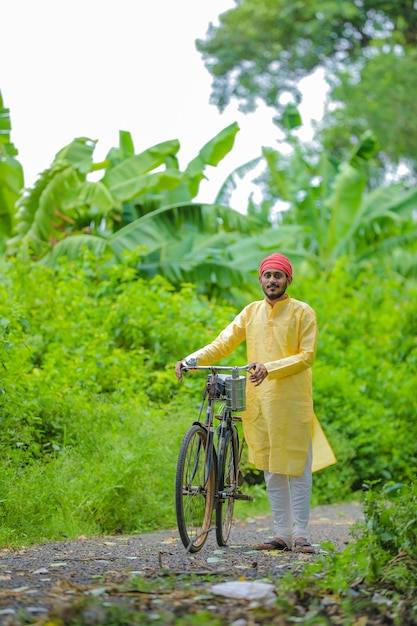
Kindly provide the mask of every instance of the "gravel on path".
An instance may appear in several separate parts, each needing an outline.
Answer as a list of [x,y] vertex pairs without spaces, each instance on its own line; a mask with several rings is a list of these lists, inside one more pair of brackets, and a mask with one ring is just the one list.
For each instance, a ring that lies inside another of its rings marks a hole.
[[[79,597],[112,594],[116,588],[119,597],[124,594],[119,591],[135,576],[150,576],[158,574],[181,575],[185,573],[224,573],[224,579],[244,577],[253,580],[260,579],[266,575],[282,576],[284,572],[299,566],[300,562],[315,559],[315,555],[273,551],[269,552],[254,551],[252,547],[271,536],[271,518],[267,516],[234,522],[229,545],[219,549],[212,532],[201,552],[194,554],[187,553],[180,540],[177,529],[172,529],[126,536],[122,535],[88,539],[81,537],[76,540],[49,543],[18,550],[0,549],[0,624],[16,624],[15,618],[23,611],[33,621],[42,617],[57,603],[69,604]],[[320,554],[322,544],[330,541],[340,551],[353,539],[350,533],[351,526],[361,517],[360,505],[353,504],[319,506],[313,509],[310,522],[310,539]]]

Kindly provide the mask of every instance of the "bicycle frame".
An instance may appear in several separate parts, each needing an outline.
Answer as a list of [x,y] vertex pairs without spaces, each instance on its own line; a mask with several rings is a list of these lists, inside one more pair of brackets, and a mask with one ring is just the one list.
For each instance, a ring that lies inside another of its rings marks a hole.
[[[216,510],[216,537],[219,545],[226,545],[230,531],[235,500],[252,500],[252,496],[247,496],[240,491],[239,476],[239,466],[244,440],[239,446],[239,438],[233,415],[233,407],[238,405],[233,395],[234,385],[229,379],[237,379],[239,384],[243,380],[238,371],[251,369],[254,365],[238,366],[199,366],[195,363],[184,370],[205,370],[212,374],[207,377],[198,419],[185,434],[178,459],[176,485],[176,505],[178,525],[181,538],[185,547],[192,552],[200,550],[206,539],[211,526],[210,520],[212,510]],[[226,403],[222,410],[221,422],[216,431],[218,435],[217,450],[215,442],[215,416],[215,403],[222,400]],[[224,380],[225,390],[220,394],[218,388],[218,380]],[[231,372],[232,376],[218,378],[221,371]]]
[[[241,370],[249,370],[253,365],[245,366],[196,366],[195,369],[202,370],[208,370],[212,373],[212,378],[207,380],[203,395],[203,399],[200,411],[200,419],[204,404],[204,400],[208,397],[204,422],[198,421],[203,427],[207,429],[209,444],[206,451],[206,482],[210,474],[211,464],[213,461],[214,439],[214,414],[215,402],[219,400],[216,395],[218,375],[219,371],[228,371],[232,370],[232,378],[237,378]],[[234,441],[238,441],[238,435],[237,430],[233,423],[232,409],[224,409],[221,423],[219,427],[222,433],[229,431],[232,433]],[[240,461],[244,440],[242,438],[242,443],[238,450],[238,456],[236,459],[236,470],[237,472]],[[227,497],[227,494],[222,495],[217,492],[216,497]],[[236,406],[236,399],[232,397],[232,403]]]

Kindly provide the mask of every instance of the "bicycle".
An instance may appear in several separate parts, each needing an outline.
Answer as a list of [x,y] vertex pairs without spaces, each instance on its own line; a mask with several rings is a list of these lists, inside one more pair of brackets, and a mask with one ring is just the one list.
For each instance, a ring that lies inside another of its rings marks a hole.
[[[198,552],[203,546],[212,527],[211,523],[213,510],[215,510],[215,527],[218,546],[226,546],[231,530],[235,500],[253,501],[252,496],[243,494],[241,490],[243,479],[239,469],[244,443],[244,436],[239,443],[239,434],[235,423],[242,420],[236,413],[245,409],[245,394],[246,376],[241,376],[239,372],[252,369],[254,365],[236,366],[198,366],[196,360],[189,359],[182,371],[197,370],[211,371],[207,377],[198,418],[187,431],[183,438],[178,457],[175,488],[177,521],[180,537],[185,548],[192,553]],[[221,421],[215,431],[214,422],[215,418]],[[221,405],[216,412],[215,409],[219,402]],[[220,372],[231,372],[230,376]]]

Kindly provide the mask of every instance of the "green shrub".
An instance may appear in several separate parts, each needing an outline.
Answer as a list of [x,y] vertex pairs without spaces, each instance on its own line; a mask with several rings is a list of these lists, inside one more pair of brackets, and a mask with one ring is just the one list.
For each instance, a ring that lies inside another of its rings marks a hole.
[[388,270],[381,276],[381,268],[370,267],[358,275],[349,273],[342,262],[318,289],[306,283],[300,286],[299,297],[309,302],[317,312],[319,324],[319,340],[317,357],[313,372],[315,410],[334,448],[339,461],[337,465],[316,474],[315,486],[323,496],[328,492],[332,501],[362,489],[363,483],[375,480],[410,481],[416,472],[415,442],[417,435],[417,425],[414,418],[417,408],[417,399],[414,389],[417,376],[417,340],[415,330],[417,315],[417,284],[399,282],[396,276]]
[[[176,360],[213,339],[237,312],[229,305],[200,298],[191,284],[176,290],[160,276],[149,282],[139,279],[128,258],[118,265],[98,264],[87,253],[82,263],[63,262],[54,271],[42,265],[30,265],[14,260],[6,263],[0,281],[0,456],[1,543],[7,544],[101,532],[132,532],[175,523],[173,491],[177,452],[185,430],[197,416],[203,377],[189,376],[183,386],[177,383],[173,369]],[[341,264],[328,278],[292,284],[290,294],[310,303],[318,314],[320,333],[317,359],[313,370],[315,410],[337,455],[338,464],[315,474],[313,502],[334,502],[353,497],[365,484],[377,480],[408,483],[415,474],[416,406],[415,387],[417,359],[415,328],[417,307],[416,284],[402,284],[389,272],[383,277],[371,268],[358,275],[350,275]],[[259,485],[255,485],[257,507],[266,504]],[[245,363],[244,346],[230,360]],[[256,509],[244,503],[242,513]]]
[[172,372],[176,359],[195,348],[202,335],[231,316],[229,308],[218,309],[195,296],[190,285],[177,292],[160,277],[148,282],[139,279],[126,262],[118,266],[96,266],[95,260],[87,256],[83,264],[64,263],[53,271],[42,265],[29,266],[15,261],[8,264],[0,282],[0,390],[0,461],[1,539],[3,543],[58,538],[98,532],[131,532],[174,524],[173,489],[176,459],[181,438],[191,419],[188,412],[183,421],[176,413],[176,402],[168,404],[180,388]]
[[323,623],[318,620],[321,615],[324,623],[365,624],[415,624],[417,616],[416,594],[417,590],[417,523],[417,490],[414,482],[409,485],[389,483],[374,485],[365,492],[363,505],[364,520],[358,521],[352,529],[354,539],[343,552],[338,552],[330,543],[324,545],[324,552],[304,567],[301,577],[295,577],[294,572],[290,572],[277,582],[277,598],[295,598],[289,612],[298,622],[297,615],[309,615],[312,619],[311,623]]

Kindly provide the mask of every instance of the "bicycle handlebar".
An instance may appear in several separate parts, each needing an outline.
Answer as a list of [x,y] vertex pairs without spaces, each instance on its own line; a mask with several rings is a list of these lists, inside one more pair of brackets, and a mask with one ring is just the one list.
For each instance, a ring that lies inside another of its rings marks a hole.
[[190,359],[188,362],[186,367],[181,368],[182,371],[197,370],[209,370],[213,372],[222,371],[238,371],[245,370],[247,371],[254,368],[256,364],[252,363],[241,366],[218,365],[200,366],[194,363],[194,359]]

